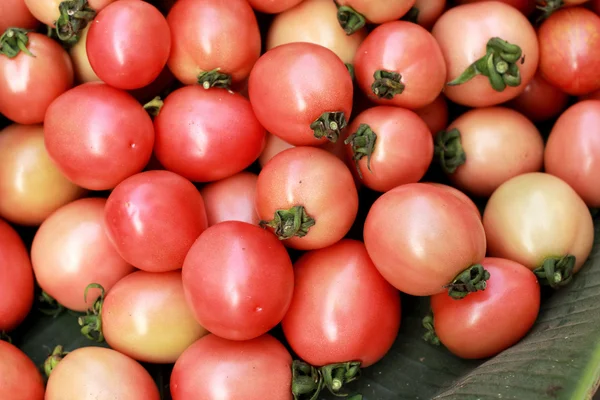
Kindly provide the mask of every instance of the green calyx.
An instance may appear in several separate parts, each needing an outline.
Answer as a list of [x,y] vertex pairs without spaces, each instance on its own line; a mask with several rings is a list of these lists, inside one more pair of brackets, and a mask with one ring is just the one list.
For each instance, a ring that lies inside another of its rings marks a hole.
[[311,227],[315,225],[315,220],[309,216],[303,206],[295,206],[287,210],[277,210],[272,221],[260,221],[259,225],[264,228],[269,227],[273,229],[276,236],[281,240],[285,240],[294,237],[304,237],[308,232]]
[[541,11],[540,15],[535,22],[540,23],[546,19],[553,13],[564,6],[564,0],[543,0],[537,2],[536,8]]
[[540,267],[534,270],[534,272],[538,279],[541,285],[549,286],[554,289],[557,289],[566,285],[572,280],[576,261],[576,257],[570,254],[562,257],[549,257],[545,259]]
[[337,14],[337,18],[340,25],[344,31],[347,35],[351,35],[364,27],[366,23],[365,17],[349,6],[341,6],[336,3],[338,9]]
[[96,11],[89,6],[87,0],[67,0],[59,3],[59,9],[60,15],[55,24],[56,28],[56,33],[59,40],[66,44],[71,46],[79,42],[80,34],[86,27],[96,16]]
[[208,71],[203,72],[198,75],[197,82],[205,89],[209,89],[214,87],[219,88],[229,89],[232,83],[232,79],[230,75],[224,74],[219,72],[221,68],[215,68],[215,69]]
[[160,96],[157,96],[154,98],[143,106],[143,107],[149,115],[153,118],[157,117],[164,104],[164,102],[161,98]]
[[377,70],[373,76],[374,80],[371,86],[371,90],[377,97],[390,100],[397,94],[402,94],[406,86],[401,82],[402,78],[401,74],[396,72],[383,70]]
[[67,309],[59,303],[52,297],[43,290],[38,300],[41,305],[39,311],[44,314],[56,318]]
[[486,46],[486,54],[481,58],[472,63],[461,75],[452,81],[447,83],[448,86],[454,86],[463,84],[469,81],[479,74],[488,77],[490,84],[495,91],[501,92],[508,87],[518,87],[521,83],[521,77],[518,65],[524,63],[525,59],[522,55],[522,51],[520,47],[510,43],[498,37],[494,37],[489,40]]
[[344,112],[338,111],[334,112],[325,112],[310,125],[310,129],[313,130],[315,138],[320,139],[325,138],[334,143],[338,140],[342,130],[347,126],[347,121]]
[[53,370],[58,364],[68,353],[64,351],[63,346],[59,345],[54,348],[54,349],[50,356],[44,361],[43,367],[46,377],[49,377]]
[[418,22],[418,18],[420,10],[416,7],[412,7],[401,19],[401,20],[414,23],[417,24]]
[[91,340],[98,342],[104,341],[104,338],[102,330],[102,308],[105,295],[105,289],[99,284],[94,283],[87,286],[84,293],[84,300],[87,304],[87,296],[88,290],[93,288],[100,289],[101,293],[98,299],[94,303],[92,307],[87,311],[85,315],[78,318],[78,322],[81,327],[81,333],[86,337]]
[[486,281],[490,278],[490,273],[480,264],[475,264],[459,274],[451,283],[445,286],[448,290],[448,295],[456,300],[462,299],[470,293],[486,289],[487,283]]
[[317,400],[322,390],[326,388],[335,396],[342,397],[346,397],[350,400],[362,400],[362,395],[353,395],[348,398],[349,394],[343,389],[346,384],[359,378],[360,374],[360,362],[355,361],[328,365],[318,368],[310,365],[302,361],[294,360],[292,364],[292,391],[294,400]]
[[454,173],[459,166],[463,165],[466,161],[466,155],[462,147],[460,131],[455,128],[447,131],[441,131],[437,133],[434,142],[434,156],[445,173],[450,174]]
[[426,331],[423,337],[425,341],[437,346],[440,346],[440,341],[435,331],[434,326],[434,319],[433,312],[430,311],[429,314],[424,317],[422,321],[422,325]]
[[28,50],[27,46],[29,42],[28,33],[31,31],[19,28],[8,28],[0,37],[0,54],[7,56],[9,58],[14,58],[22,52],[31,57],[36,57]]
[[368,124],[360,124],[360,125],[356,132],[350,135],[343,143],[347,145],[350,143],[353,155],[352,158],[354,161],[359,176],[362,180],[362,173],[359,166],[359,162],[363,157],[367,156],[367,169],[371,172],[370,164],[372,155],[377,137],[376,133],[372,131],[372,130]]

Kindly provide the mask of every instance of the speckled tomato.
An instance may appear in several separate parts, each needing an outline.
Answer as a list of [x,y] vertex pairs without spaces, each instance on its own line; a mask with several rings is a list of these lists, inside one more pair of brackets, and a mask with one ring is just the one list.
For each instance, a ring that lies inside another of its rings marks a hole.
[[40,23],[30,12],[24,0],[3,0],[0,4],[0,35],[6,31],[10,27],[19,27],[25,29],[35,29]]
[[0,398],[15,400],[43,400],[45,391],[44,382],[36,366],[21,350],[9,343],[0,340],[0,377]]
[[547,82],[538,71],[534,77],[519,96],[506,104],[520,112],[532,121],[537,122],[545,121],[558,115],[566,108],[569,100],[569,95]]
[[441,94],[431,103],[421,108],[414,110],[417,114],[427,125],[432,135],[434,136],[441,130],[445,129],[448,124],[449,114],[448,105],[445,96]]
[[216,182],[211,183],[203,187],[200,191],[204,201],[209,227],[220,222],[234,220],[254,224],[258,224],[260,220],[256,211],[255,202],[257,175],[250,172],[245,171]]

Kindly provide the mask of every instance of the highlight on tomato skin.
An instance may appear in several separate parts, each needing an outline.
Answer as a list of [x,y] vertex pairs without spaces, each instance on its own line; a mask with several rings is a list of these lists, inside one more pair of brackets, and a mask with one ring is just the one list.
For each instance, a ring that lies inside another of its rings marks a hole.
[[44,400],[45,390],[44,381],[36,365],[23,352],[13,345],[0,339],[0,376],[2,376],[0,383],[0,398],[4,399],[21,400]]

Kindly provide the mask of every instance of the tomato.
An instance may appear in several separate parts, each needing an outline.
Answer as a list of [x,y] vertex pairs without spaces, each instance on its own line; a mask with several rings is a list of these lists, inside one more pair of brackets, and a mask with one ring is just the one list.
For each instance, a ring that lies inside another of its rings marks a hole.
[[48,109],[44,123],[45,144],[51,158],[66,177],[80,186],[92,190],[104,190],[111,189],[126,178],[142,170],[151,157],[154,140],[154,131],[150,117],[143,108],[131,95],[102,83],[95,82],[80,85],[68,91],[55,100]]
[[424,175],[431,163],[433,155],[433,143],[432,136],[426,124],[415,112],[397,107],[385,106],[378,106],[366,110],[356,117],[347,130],[348,136],[345,141],[348,145],[347,150],[348,158],[355,163],[355,169],[364,184],[371,189],[381,192],[385,192],[403,184],[418,182]]
[[256,193],[256,205],[259,216],[270,229],[289,247],[302,250],[310,250],[330,246],[344,237],[351,227],[356,217],[358,209],[358,196],[351,172],[343,162],[324,150],[311,147],[297,147],[280,152],[264,166],[258,177]]
[[[34,294],[34,280],[32,268],[28,253],[23,242],[15,230],[4,220],[0,219],[0,331],[10,331],[17,327],[25,318],[32,307]],[[0,395],[2,392],[2,382],[0,379]]]
[[337,19],[337,8],[334,2],[330,0],[305,0],[296,6],[276,16],[270,26],[267,35],[267,51],[282,44],[297,42],[307,42],[317,44],[332,50],[344,63],[352,64],[357,49],[366,36],[366,29],[361,29],[352,35],[347,35],[340,26]]
[[205,203],[206,212],[209,226],[225,221],[237,221],[246,222],[252,224],[258,224],[260,220],[256,211],[255,204],[257,175],[250,172],[240,172],[240,173],[216,182],[211,183],[203,187],[200,191]]
[[476,196],[489,197],[495,189],[511,178],[529,172],[541,171],[543,165],[544,151],[544,143],[542,137],[534,124],[521,114],[511,109],[503,107],[475,108],[461,115],[448,126],[447,130],[436,137],[436,157],[454,185]]
[[338,19],[340,24],[344,29],[348,35],[352,34],[362,27],[367,22],[374,24],[380,24],[396,20],[405,15],[411,8],[415,4],[415,0],[337,0],[338,10]]
[[413,17],[412,21],[424,27],[425,29],[430,30],[446,9],[447,0],[416,0],[412,8],[403,18]]
[[439,44],[447,64],[447,82],[443,92],[450,101],[470,107],[485,107],[499,104],[512,99],[521,94],[534,76],[538,66],[539,51],[536,33],[526,16],[515,8],[499,1],[483,1],[474,3],[456,6],[443,14],[433,27],[432,32]]
[[464,202],[481,218],[481,214],[479,209],[470,197],[463,192],[451,186],[439,183],[429,182],[422,182],[427,184],[439,187],[446,190]]
[[206,334],[206,330],[196,322],[192,313],[185,300],[181,275],[181,271],[175,271],[160,273],[137,271],[123,278],[110,290],[103,303],[101,316],[103,336],[111,348],[140,361],[155,363],[174,363],[187,347]]
[[360,46],[357,52],[354,63],[356,79],[363,93],[367,94],[371,100],[378,104],[417,109],[432,103],[441,92],[446,74],[444,58],[437,43],[431,34],[421,26],[405,21],[397,21],[381,25],[373,30]]
[[479,216],[469,204],[444,188],[422,183],[413,183],[400,186],[384,194],[377,199],[369,211],[364,226],[364,239],[366,248],[375,265],[384,278],[400,291],[417,296],[431,295],[444,292],[446,286],[454,281],[457,276],[465,270],[479,263],[485,257],[486,247],[485,233]]
[[363,243],[358,241],[346,239],[326,248],[305,253],[294,265],[295,288],[291,305],[282,323],[283,331],[288,342],[294,351],[301,359],[314,366],[321,366],[336,363],[352,361],[361,361],[361,367],[367,367],[378,361],[388,352],[395,340],[400,326],[401,307],[399,293],[380,274],[369,257]]
[[542,282],[555,287],[568,283],[572,275],[578,271],[586,260],[592,248],[594,231],[592,218],[584,202],[570,186],[559,178],[549,174],[536,172],[520,175],[502,184],[489,199],[484,212],[483,221],[487,236],[488,256],[506,258],[520,263],[533,270],[540,268],[537,272]]
[[117,399],[140,400],[160,400],[159,390],[149,373],[138,363],[132,359],[112,349],[97,347],[83,347],[72,351],[65,356],[52,371],[47,384],[45,400],[110,400]]
[[[277,136],[267,133],[265,146],[261,154],[258,159],[259,164],[262,167],[276,155],[284,150],[295,147]],[[335,142],[328,141],[316,147],[321,148],[329,152],[345,162],[346,160],[346,146],[342,139]]]
[[[18,124],[34,124],[43,122],[45,113],[51,102],[73,85],[73,69],[69,56],[57,42],[41,34],[12,29],[7,31],[0,39],[0,43],[5,43],[5,47],[0,50],[0,113]],[[21,51],[17,43],[26,48],[27,52]],[[11,59],[8,55],[18,54]]]
[[592,92],[578,97],[579,102],[580,101],[587,100],[600,100],[600,90],[599,90]]
[[171,9],[166,19],[170,27],[172,46],[168,66],[178,80],[187,85],[197,83],[202,73],[200,82],[209,87],[215,85],[227,86],[229,79],[235,84],[242,82],[249,74],[261,51],[261,37],[254,12],[246,0],[178,0]]
[[547,142],[544,157],[545,171],[562,179],[574,189],[589,207],[600,207],[600,187],[595,183],[600,170],[600,100],[588,100],[579,102],[567,109],[559,118],[553,127]]
[[262,13],[275,14],[281,13],[295,6],[304,0],[248,0],[253,9]]
[[121,258],[115,250],[105,232],[104,211],[106,200],[99,198],[87,198],[74,201],[60,208],[43,222],[35,235],[31,250],[31,258],[36,280],[41,288],[63,306],[74,311],[86,311],[100,294],[98,289],[90,289],[87,296],[87,303],[84,299],[84,291],[89,284],[98,283],[108,290],[122,278],[132,272],[134,268]]
[[[516,8],[524,14],[524,15],[529,16],[536,8],[536,0],[497,0],[512,6]],[[486,1],[487,0],[456,0],[456,4],[466,4],[470,3]],[[586,1],[588,0],[583,0]]]
[[463,300],[457,301],[441,293],[431,297],[431,306],[433,314],[435,331],[441,343],[457,356],[468,359],[479,359],[493,356],[517,343],[532,327],[537,317],[540,305],[540,289],[536,276],[527,268],[516,262],[499,258],[485,258],[481,264],[490,274],[486,289],[472,294]]
[[[59,7],[63,0],[24,0],[31,13],[40,21],[49,26],[54,27],[56,21],[61,15]],[[115,0],[87,0],[84,6],[93,10],[98,11],[102,9]],[[77,4],[81,2],[76,2]]]
[[250,75],[248,85],[249,98],[256,116],[260,122],[269,132],[294,145],[316,145],[324,142],[325,138],[331,141],[336,141],[351,115],[353,95],[353,86],[351,77],[345,65],[335,53],[324,47],[311,43],[296,42],[281,45],[266,52],[257,62]]
[[0,35],[6,31],[10,27],[17,27],[25,29],[36,29],[40,22],[33,16],[26,5],[24,0],[3,0],[0,4]]
[[196,239],[207,228],[207,219],[203,199],[193,184],[184,178],[172,172],[158,170],[142,172],[126,179],[113,190],[108,198],[105,210],[106,231],[121,256],[137,268],[150,272],[164,272],[181,268],[186,254]]
[[250,399],[273,400],[291,400],[292,358],[284,346],[271,336],[266,335],[247,341],[231,341],[209,334],[189,347],[176,362],[171,375],[170,389],[173,400],[203,399],[208,400],[229,400]]
[[144,104],[150,102],[158,96],[163,94],[166,92],[170,93],[174,88],[176,84],[176,79],[166,65],[157,78],[151,83],[141,88],[127,91],[132,95],[141,103]]
[[15,400],[44,400],[44,382],[36,366],[21,350],[9,343],[4,341],[0,341],[0,375],[2,378],[0,381],[0,398]]
[[445,129],[448,124],[449,114],[447,102],[444,96],[441,93],[432,103],[416,110],[415,111],[420,118],[426,123],[433,136],[434,136],[440,131]]
[[54,211],[84,194],[84,190],[72,183],[61,173],[50,159],[44,145],[44,133],[42,125],[22,125],[14,124],[0,131],[0,216],[20,225],[39,225]]
[[600,78],[597,73],[600,66],[600,55],[596,50],[600,45],[600,17],[591,11],[581,7],[569,7],[554,12],[540,27],[538,33],[540,48],[540,71],[543,77],[552,85],[571,95],[582,95],[600,89]]
[[600,0],[591,0],[590,5],[592,10],[598,15],[600,15]]
[[91,25],[89,25],[81,32],[79,41],[70,48],[69,53],[73,64],[76,81],[80,83],[102,81],[93,70],[89,60],[86,47],[88,31],[89,31]]
[[154,150],[157,158],[164,167],[193,181],[203,182],[219,180],[233,175],[245,169],[257,159],[263,149],[266,133],[254,114],[250,102],[242,96],[227,90],[216,88],[207,91],[198,85],[182,87],[165,98],[164,105],[154,122],[156,137]]
[[171,45],[170,28],[165,18],[157,8],[143,1],[127,0],[120,0],[111,4],[100,11],[92,23],[87,37],[86,46],[89,61],[94,71],[101,80],[112,86],[123,89],[137,89],[149,84],[156,79],[163,69],[169,57]]
[[561,113],[566,107],[569,100],[569,96],[561,90],[549,84],[541,75],[539,71],[529,83],[521,94],[506,105],[520,112],[532,121],[537,122],[545,121],[554,117]]

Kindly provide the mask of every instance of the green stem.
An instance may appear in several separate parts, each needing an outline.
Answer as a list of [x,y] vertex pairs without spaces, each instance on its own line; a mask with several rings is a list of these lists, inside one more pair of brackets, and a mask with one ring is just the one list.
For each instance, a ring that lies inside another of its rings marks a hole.
[[412,7],[401,19],[401,20],[414,23],[417,24],[418,22],[418,18],[420,10],[416,7]]
[[39,298],[41,305],[47,304],[49,307],[39,307],[39,311],[45,315],[51,316],[54,318],[58,317],[61,314],[67,309],[59,303],[52,297],[43,290]]
[[345,65],[350,75],[352,80],[354,81],[355,79],[355,70],[353,65],[349,63],[345,63]]
[[374,80],[371,86],[372,92],[379,98],[388,99],[392,99],[395,95],[404,93],[405,85],[401,82],[402,78],[402,74],[396,72],[384,70],[378,70],[373,74]]
[[569,254],[562,257],[549,257],[545,259],[540,267],[534,270],[534,272],[538,278],[540,284],[552,287],[553,289],[557,289],[566,285],[572,280],[576,261],[576,257]]
[[81,33],[86,27],[96,16],[96,11],[89,6],[87,0],[67,0],[60,3],[59,8],[60,15],[56,23],[56,33],[59,39],[66,44],[71,46],[77,43],[79,40]]
[[431,310],[428,315],[423,318],[422,323],[423,327],[426,329],[426,333],[422,336],[425,341],[437,346],[440,346],[440,341],[435,331],[434,324],[434,318],[433,313]]
[[21,51],[31,57],[36,57],[28,49],[29,40],[28,36],[29,30],[18,28],[8,28],[0,37],[0,54],[7,56],[9,58],[15,58]]
[[46,377],[49,377],[51,373],[58,364],[68,353],[64,351],[63,346],[57,345],[54,349],[50,356],[45,360],[43,367]]
[[292,364],[292,392],[294,400],[317,400],[323,387],[323,377],[318,369],[304,362],[295,359]]
[[470,293],[486,289],[487,284],[486,282],[490,277],[490,273],[480,264],[475,264],[459,274],[451,283],[445,286],[448,290],[448,293],[453,299],[458,300],[462,299]]
[[364,16],[356,11],[352,7],[346,6],[339,6],[338,4],[337,18],[340,25],[348,36],[356,32],[365,26],[366,20]]
[[349,136],[344,142],[345,145],[351,144],[351,148],[353,153],[352,159],[353,159],[360,178],[363,178],[361,170],[359,166],[359,162],[363,157],[367,156],[367,169],[371,172],[370,164],[372,155],[377,137],[376,133],[372,131],[372,130],[368,124],[360,124],[360,125],[357,131]]
[[564,6],[563,0],[538,0],[537,3],[536,8],[541,11],[541,15],[537,18],[536,23],[540,23],[549,17],[553,13]]
[[310,129],[314,130],[314,138],[321,139],[324,137],[333,143],[337,142],[342,130],[347,126],[347,121],[344,113],[340,111],[334,112],[325,112],[310,125]]
[[87,286],[84,292],[84,300],[87,304],[87,296],[88,290],[93,288],[100,289],[101,293],[94,303],[92,307],[87,311],[85,315],[78,318],[78,322],[81,327],[81,333],[90,340],[100,342],[104,341],[104,338],[102,330],[102,309],[105,296],[105,290],[100,284],[92,283]]
[[350,361],[352,362],[337,363],[324,366],[320,368],[321,373],[323,377],[323,383],[325,387],[327,387],[332,394],[338,396],[347,396],[347,393],[343,392],[342,389],[346,384],[358,379],[360,375],[360,361]]
[[311,227],[315,225],[315,220],[309,216],[303,206],[295,206],[287,210],[277,210],[274,215],[274,219],[270,221],[260,221],[259,225],[262,227],[269,227],[275,230],[274,232],[280,240],[285,240],[294,237],[304,237],[308,232]]
[[466,155],[463,149],[461,139],[460,131],[455,128],[448,131],[441,131],[436,134],[434,145],[434,152],[435,156],[445,173],[450,174],[454,173],[459,166],[463,165],[466,161]]
[[214,87],[219,88],[229,89],[232,83],[232,79],[230,75],[224,74],[219,72],[221,68],[215,68],[215,69],[208,71],[203,72],[199,74],[197,80],[198,84],[202,85],[204,89],[209,89]]
[[160,96],[157,96],[143,106],[147,113],[153,118],[157,117],[164,104],[164,102],[161,98]]

